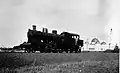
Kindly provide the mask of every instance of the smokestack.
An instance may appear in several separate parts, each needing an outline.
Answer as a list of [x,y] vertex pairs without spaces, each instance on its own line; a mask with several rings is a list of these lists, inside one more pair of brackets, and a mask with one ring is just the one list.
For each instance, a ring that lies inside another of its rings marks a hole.
[[36,25],[31,26],[33,27],[33,31],[36,31]]

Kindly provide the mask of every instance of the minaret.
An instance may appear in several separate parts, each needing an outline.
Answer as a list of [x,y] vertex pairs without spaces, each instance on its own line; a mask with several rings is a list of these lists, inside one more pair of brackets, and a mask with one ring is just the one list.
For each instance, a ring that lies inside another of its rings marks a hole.
[[112,40],[112,28],[111,28],[109,36],[109,40],[108,38],[109,42],[109,50],[111,48]]
[[85,50],[89,50],[89,39],[87,38],[86,42],[85,40],[86,48],[83,50],[87,49]]

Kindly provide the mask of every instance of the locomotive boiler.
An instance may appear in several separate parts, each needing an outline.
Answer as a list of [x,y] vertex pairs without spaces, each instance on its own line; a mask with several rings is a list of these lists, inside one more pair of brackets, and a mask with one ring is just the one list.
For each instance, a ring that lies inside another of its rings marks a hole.
[[80,40],[80,36],[77,34],[66,32],[62,32],[61,34],[57,34],[57,30],[52,30],[52,33],[48,33],[48,29],[47,28],[43,28],[43,29],[42,31],[38,31],[37,32],[36,27],[37,26],[33,25],[33,29],[32,30],[30,29],[28,30],[27,35],[28,41],[24,43],[19,45],[20,46],[16,46],[13,48],[19,48],[23,49],[24,48],[27,52],[31,52],[40,51],[41,53],[45,52],[46,53],[52,52],[54,53],[58,52],[62,53],[63,52],[74,52],[72,51],[77,52],[81,52],[81,48],[83,45],[83,40]]

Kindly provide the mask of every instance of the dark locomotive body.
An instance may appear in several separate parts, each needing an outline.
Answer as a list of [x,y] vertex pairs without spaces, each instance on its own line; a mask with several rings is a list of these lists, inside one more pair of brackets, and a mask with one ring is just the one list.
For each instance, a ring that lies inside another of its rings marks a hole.
[[62,51],[69,52],[67,51],[73,52],[73,51],[77,52],[81,52],[81,48],[83,45],[83,40],[80,40],[80,36],[77,34],[70,33],[66,32],[60,33],[62,34],[57,34],[57,31],[55,30],[52,31],[52,33],[48,33],[48,32],[47,28],[43,28],[43,29],[42,33],[41,31],[37,31],[36,28],[36,26],[33,26],[33,30],[29,29],[27,33],[28,40],[27,43],[24,43],[19,46],[16,47],[23,48],[28,52],[33,52],[37,51],[44,52],[55,52],[53,53],[60,52],[64,52]]

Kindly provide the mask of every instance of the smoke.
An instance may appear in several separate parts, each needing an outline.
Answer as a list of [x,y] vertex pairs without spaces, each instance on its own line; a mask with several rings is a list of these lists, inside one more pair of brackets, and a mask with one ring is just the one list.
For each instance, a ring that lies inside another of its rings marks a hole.
[[[105,29],[105,30],[108,36],[109,34],[110,36],[110,29],[112,29],[111,41],[113,44],[117,44],[115,43],[119,44],[120,38],[119,40],[120,34],[119,35],[120,31],[120,20],[119,22],[120,16],[120,4],[119,6],[120,1],[118,0],[110,0],[111,2],[110,1],[111,6],[109,11],[111,12],[107,12],[110,14],[110,18],[108,23]],[[109,40],[108,39],[108,41],[109,41]]]

